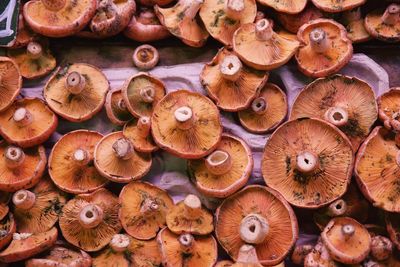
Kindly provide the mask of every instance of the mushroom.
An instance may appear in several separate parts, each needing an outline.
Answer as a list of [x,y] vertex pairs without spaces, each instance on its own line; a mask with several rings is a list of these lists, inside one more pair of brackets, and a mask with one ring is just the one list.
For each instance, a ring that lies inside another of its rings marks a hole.
[[345,27],[346,25],[347,34],[348,38],[354,43],[359,43],[367,41],[371,39],[370,35],[367,31],[364,24],[364,20],[362,16],[360,7],[354,9],[343,12],[343,16],[342,19],[344,22]]
[[294,102],[290,116],[290,120],[306,117],[314,117],[322,119],[338,127],[342,132],[346,134],[352,145],[355,152],[366,137],[367,137],[378,116],[377,103],[375,99],[375,93],[369,84],[357,78],[340,75],[333,75],[333,76],[318,79],[306,86],[299,94]]
[[305,258],[308,254],[312,252],[314,248],[314,246],[309,244],[306,244],[302,245],[296,245],[292,253],[291,258],[290,258],[293,263],[297,265],[304,265]]
[[99,173],[103,176],[112,181],[120,183],[125,183],[142,178],[150,169],[152,162],[152,158],[150,153],[136,152],[131,141],[125,137],[121,131],[108,134],[99,141],[95,148],[94,155],[94,164]]
[[326,247],[319,241],[312,251],[308,254],[307,255],[304,260],[304,267],[317,267],[315,266],[322,267],[339,267],[339,263],[338,265],[331,257]]
[[23,6],[22,8],[23,3],[21,3],[19,11],[18,23],[17,34],[15,39],[12,43],[11,47],[8,48],[12,49],[16,49],[21,48],[26,46],[37,37],[35,33],[26,25],[25,20],[23,14]]
[[246,109],[258,94],[260,90],[264,85],[268,78],[269,74],[264,72],[256,71],[243,65],[239,58],[230,50],[226,48],[221,48],[213,60],[204,66],[200,75],[200,79],[201,83],[207,92],[210,98],[214,100],[219,108],[226,111],[236,111]]
[[216,215],[215,233],[220,244],[224,248],[231,258],[237,261],[240,254],[240,248],[245,244],[250,244],[255,247],[260,264],[267,265],[272,265],[280,263],[287,255],[297,239],[298,233],[298,227],[296,217],[292,209],[279,193],[265,186],[251,185],[225,199],[216,211]]
[[279,126],[286,117],[288,109],[287,99],[285,93],[276,85],[271,83],[267,83],[261,90],[259,94],[252,102],[249,108],[238,112],[238,116],[241,124],[244,128],[251,132],[256,133],[264,133],[272,130]]
[[349,62],[353,54],[353,48],[351,40],[347,36],[347,31],[341,24],[329,19],[317,19],[305,24],[298,30],[297,37],[301,44],[299,49],[296,54],[296,58],[298,65],[300,71],[304,74],[311,77],[324,77],[337,72]]
[[9,206],[8,204],[11,198],[11,194],[7,192],[1,191],[0,192],[0,221],[3,220],[8,213],[9,211]]
[[384,93],[380,96],[378,98],[379,118],[382,122],[385,128],[389,130],[393,130],[398,133],[400,130],[400,88],[395,87]]
[[186,44],[193,47],[202,47],[206,42],[209,36],[209,34],[206,30],[203,25],[199,23],[196,16],[198,12],[203,4],[204,0],[179,0],[173,7],[167,8],[162,8],[158,6],[154,7],[155,12],[160,21],[160,23],[166,27],[171,34],[182,40]]
[[123,129],[123,135],[131,141],[134,149],[140,152],[149,153],[153,152],[158,150],[159,148],[155,143],[151,134],[151,122],[150,118],[145,116],[138,119],[133,119],[126,124]]
[[394,245],[396,246],[397,250],[400,250],[400,217],[398,213],[388,213],[388,211],[385,215],[386,228],[390,238]]
[[262,19],[254,23],[244,24],[235,31],[233,39],[233,48],[238,57],[247,65],[258,70],[270,70],[275,69],[287,63],[296,52],[299,46],[299,42],[297,41],[286,39],[275,33],[272,28],[272,25],[268,19]]
[[13,235],[16,231],[16,223],[12,213],[9,213],[5,215],[5,217],[0,220],[0,251],[9,244],[12,240]]
[[320,18],[324,17],[323,16],[322,12],[313,5],[310,4],[304,9],[299,13],[295,14],[291,14],[280,12],[276,14],[279,21],[285,29],[291,33],[292,33],[296,34],[300,27],[305,24],[312,20]]
[[400,4],[393,3],[384,10],[380,9],[373,11],[367,14],[365,18],[365,27],[368,33],[373,37],[382,41],[389,42],[400,42]]
[[166,215],[172,208],[174,204],[167,192],[149,183],[134,181],[125,186],[120,193],[119,199],[121,206],[119,216],[122,226],[129,235],[137,239],[144,240],[149,240],[155,237],[160,228],[164,227],[166,224]]
[[122,126],[130,120],[132,119],[132,116],[128,110],[125,102],[122,95],[121,89],[113,89],[115,90],[110,90],[107,94],[106,98],[105,107],[107,116],[113,124],[115,124],[119,126]]
[[299,13],[306,7],[307,3],[308,0],[294,0],[296,1],[290,0],[258,0],[259,3],[265,6],[267,6],[279,12],[291,14],[295,14]]
[[133,61],[136,67],[142,70],[149,70],[153,68],[158,64],[159,58],[159,54],[156,48],[150,45],[145,44],[145,45],[138,46],[135,50],[133,54]]
[[360,6],[364,4],[368,0],[312,0],[312,2],[317,8],[322,10],[323,11],[331,13],[337,13],[353,9]]
[[183,158],[192,159],[201,158],[211,153],[217,147],[222,135],[222,129],[219,111],[212,101],[201,94],[184,90],[179,90],[167,94],[158,104],[154,109],[151,121],[151,127],[154,140],[159,147],[175,155]]
[[14,101],[19,94],[22,87],[22,77],[18,66],[15,61],[7,57],[0,57],[0,113],[6,109],[11,106]]
[[370,255],[375,259],[378,261],[383,261],[388,259],[391,255],[393,250],[393,246],[391,240],[388,238],[383,236],[377,235],[372,237],[371,238],[371,248]]
[[84,28],[90,21],[95,14],[97,5],[97,0],[87,0],[83,1],[67,0],[31,0],[23,6],[23,14],[26,22],[32,30],[45,36],[54,37],[64,37],[76,34]]
[[98,251],[107,245],[111,240],[113,236],[121,230],[121,225],[118,218],[119,205],[117,197],[107,190],[102,188],[89,194],[84,194],[78,195],[64,205],[59,221],[59,225],[64,238],[71,244],[88,252]]
[[207,196],[211,197],[224,198],[236,192],[246,184],[251,174],[253,167],[253,158],[251,150],[244,140],[229,134],[223,134],[220,142],[214,151],[204,159],[193,160],[188,162],[188,169],[198,190]]
[[100,111],[105,101],[106,94],[109,89],[109,83],[106,77],[100,69],[91,65],[80,63],[76,63],[62,68],[58,68],[53,76],[50,78],[45,86],[43,93],[47,103],[52,110],[60,116],[69,121],[76,122],[80,122],[88,120]]

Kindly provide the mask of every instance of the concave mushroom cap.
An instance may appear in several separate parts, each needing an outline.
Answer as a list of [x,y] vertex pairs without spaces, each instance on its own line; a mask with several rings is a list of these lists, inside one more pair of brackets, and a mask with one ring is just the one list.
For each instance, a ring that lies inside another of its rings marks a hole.
[[201,83],[207,92],[210,98],[212,98],[220,109],[231,112],[246,109],[258,94],[260,90],[264,85],[268,78],[269,74],[265,72],[257,71],[243,65],[239,59],[231,50],[225,48],[221,48],[213,60],[204,66],[200,75],[200,79]]
[[25,262],[25,267],[48,267],[52,266],[59,267],[66,267],[70,266],[77,267],[92,267],[92,259],[89,254],[82,250],[77,249],[72,247],[56,245],[44,255],[42,257],[34,258],[30,259]]
[[105,101],[106,94],[109,89],[109,83],[106,77],[100,69],[91,65],[80,63],[76,63],[62,68],[58,68],[54,75],[49,80],[45,86],[43,93],[47,103],[52,110],[60,116],[67,120],[74,122],[81,122],[91,118],[100,111]]
[[64,37],[76,34],[84,28],[95,14],[97,5],[97,0],[82,0],[78,1],[62,0],[31,0],[24,5],[23,12],[25,20],[32,30],[45,36],[54,37]]
[[310,117],[315,117],[326,121],[338,127],[342,132],[346,134],[352,144],[354,152],[356,151],[362,142],[368,135],[378,116],[377,104],[375,98],[375,94],[370,85],[365,82],[354,77],[350,77],[341,75],[333,75],[333,76],[318,79],[306,86],[298,95],[293,105],[290,116],[291,120],[299,118]]
[[262,161],[262,173],[265,181],[268,186],[280,192],[288,202],[297,207],[313,209],[321,207],[330,203],[342,196],[346,191],[350,182],[353,169],[354,157],[350,142],[345,135],[334,126],[318,119],[311,119],[306,118],[289,121],[283,124],[272,134],[264,149]]
[[307,0],[294,0],[296,1],[290,0],[277,0],[279,1],[273,0],[258,0],[259,3],[265,6],[271,7],[272,8],[279,12],[287,13],[291,14],[295,14],[299,13],[305,8],[307,4]]
[[11,198],[11,194],[7,192],[1,191],[0,192],[0,220],[1,220],[8,214],[9,210],[9,206],[8,204]]
[[132,116],[127,107],[124,100],[123,101],[123,96],[121,90],[122,89],[113,89],[115,90],[111,90],[107,93],[105,105],[106,113],[108,117],[112,123],[117,125],[122,126],[130,120],[132,119]]
[[70,243],[88,252],[97,251],[106,246],[111,240],[114,234],[118,233],[121,229],[121,225],[118,218],[118,213],[119,209],[118,198],[106,189],[102,188],[92,193],[78,195],[64,205],[59,221],[59,225],[64,238]]
[[362,16],[360,8],[354,8],[356,9],[349,10],[343,13],[343,15],[342,19],[346,28],[348,38],[354,43],[359,43],[367,41],[371,39],[370,35],[367,31],[365,27],[364,19]]
[[359,6],[363,5],[367,0],[338,0],[340,1],[334,0],[312,0],[312,2],[317,8],[322,10],[326,12],[333,13],[344,12],[342,11],[350,10]]
[[223,134],[221,140],[213,153],[210,154],[207,158],[189,161],[188,166],[189,171],[198,190],[209,197],[215,197],[224,198],[236,192],[246,184],[251,174],[253,167],[253,159],[251,150],[244,140],[229,134]]
[[288,109],[286,94],[276,85],[271,83],[267,83],[261,90],[259,94],[252,102],[249,108],[245,110],[237,112],[241,125],[249,131],[256,133],[264,133],[272,130],[276,128],[286,117]]
[[123,129],[123,135],[131,141],[135,150],[142,152],[148,153],[153,152],[158,150],[159,148],[155,143],[152,136],[151,131],[151,122],[149,117],[142,117],[138,119],[135,118],[130,121],[126,123]]
[[154,238],[159,230],[166,225],[166,214],[170,211],[174,204],[167,192],[155,186],[148,183],[135,181],[130,183],[123,188],[120,194],[119,199],[121,206],[119,216],[122,225],[126,232],[133,237],[142,240],[148,240]]
[[400,250],[400,215],[397,213],[392,213],[387,212],[385,215],[386,228],[390,238],[393,243],[397,248],[397,250]]
[[310,4],[304,9],[299,13],[295,14],[291,14],[280,12],[276,14],[279,21],[286,30],[292,33],[296,34],[299,28],[306,23],[310,21],[315,19],[322,18],[323,16],[322,12],[313,5]]
[[225,199],[216,211],[216,219],[215,232],[218,240],[221,245],[235,261],[238,259],[239,251],[243,244],[249,243],[255,246],[260,263],[264,265],[272,265],[280,263],[286,256],[296,241],[298,234],[298,227],[296,217],[293,210],[280,194],[270,188],[256,185],[247,186],[247,187],[231,196]]
[[19,94],[22,87],[22,77],[18,66],[15,61],[7,57],[0,57],[0,111],[3,111],[13,104],[13,102]]
[[13,235],[16,231],[16,223],[12,213],[8,213],[5,217],[0,220],[0,250],[1,250],[9,244],[12,240]]
[[158,63],[159,59],[159,55],[158,50],[154,47],[150,45],[146,44],[143,45],[139,46],[134,50],[134,51],[132,59],[133,59],[134,64],[138,69],[145,70],[149,70],[154,68]]
[[395,87],[386,92],[378,97],[379,118],[387,129],[391,130],[392,129],[396,131],[400,131],[400,88]]
[[368,255],[370,251],[371,241],[371,236],[366,228],[355,220],[348,217],[337,217],[330,221],[321,234],[322,241],[333,259],[342,263],[349,264],[356,264],[362,262]]
[[184,90],[177,90],[166,95],[158,104],[155,108],[151,120],[151,126],[154,139],[158,146],[177,156],[184,158],[193,159],[204,157],[214,150],[217,146],[221,138],[222,130],[220,119],[220,114],[218,109],[211,100],[201,94]]
[[396,42],[400,41],[400,5],[393,3],[385,9],[379,9],[371,12],[366,15],[365,20],[365,27],[369,34],[373,37],[380,40],[387,42]]
[[13,233],[13,239],[8,247],[0,253],[0,262],[10,263],[19,261],[27,259],[42,252],[47,250],[53,246],[57,239],[58,232],[56,227],[54,227],[48,231],[40,233],[35,234],[23,233]]
[[346,65],[350,60],[353,54],[353,48],[351,40],[347,36],[347,31],[341,24],[329,19],[317,19],[305,24],[300,28],[297,34],[297,37],[301,44],[299,49],[296,54],[296,58],[298,65],[300,71],[306,75],[312,77],[324,77],[336,72]]
[[299,42],[297,41],[284,38],[273,31],[271,23],[266,19],[262,19],[254,23],[245,24],[236,30],[233,39],[233,47],[234,51],[245,64],[259,70],[271,70],[279,67],[287,63],[296,52],[299,46]]
[[212,235],[202,237],[200,236],[194,236],[190,234],[184,234],[178,235],[171,232],[168,228],[164,228],[158,233],[157,239],[162,255],[162,262],[164,267],[186,266],[195,267],[214,266],[218,256],[217,243]]

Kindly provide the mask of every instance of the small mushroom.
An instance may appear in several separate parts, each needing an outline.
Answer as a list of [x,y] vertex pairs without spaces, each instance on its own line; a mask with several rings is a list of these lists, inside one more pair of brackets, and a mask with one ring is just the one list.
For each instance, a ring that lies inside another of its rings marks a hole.
[[145,45],[138,46],[135,50],[133,54],[133,61],[136,67],[142,70],[149,70],[155,67],[158,63],[159,59],[159,55],[158,50],[154,47],[150,45],[145,44]]
[[131,141],[134,149],[140,152],[149,153],[153,152],[158,150],[159,148],[155,143],[152,136],[151,131],[151,121],[149,117],[142,117],[138,119],[133,119],[126,124],[123,129],[123,135]]
[[393,250],[393,246],[391,241],[389,238],[382,236],[378,235],[371,237],[371,249],[370,254],[372,257],[378,261],[383,261],[388,259],[391,255]]
[[353,9],[360,6],[364,4],[367,0],[312,0],[312,2],[317,8],[329,13],[337,13]]
[[296,34],[300,27],[305,24],[312,20],[322,18],[323,16],[322,12],[313,5],[309,5],[299,13],[295,14],[291,14],[280,12],[276,14],[279,21],[285,29],[291,33]]
[[304,260],[304,267],[339,267],[339,264],[334,261],[331,257],[326,247],[319,241],[312,251],[308,254],[307,255]]
[[212,197],[224,198],[236,192],[246,184],[251,174],[253,167],[253,158],[251,150],[245,142],[244,140],[229,134],[223,134],[220,142],[215,150],[205,158],[196,160],[189,161],[188,166],[189,171],[198,190],[207,196]]
[[396,132],[400,132],[400,88],[394,87],[380,96],[378,98],[379,118],[383,124],[385,128],[389,130],[393,130]]
[[16,231],[16,223],[12,213],[8,213],[5,217],[0,220],[0,251],[5,247],[12,241],[13,235]]
[[293,263],[297,265],[304,265],[305,257],[310,253],[313,251],[314,247],[313,245],[305,244],[303,245],[296,245],[292,253],[291,258],[290,258]]
[[8,205],[11,198],[11,194],[7,192],[1,191],[0,192],[0,220],[3,220],[8,213],[9,211],[9,205]]
[[292,209],[279,193],[265,186],[252,185],[247,187],[224,200],[217,210],[216,215],[215,233],[220,244],[235,261],[238,261],[240,248],[245,244],[250,244],[255,247],[258,257],[260,263],[264,265],[272,265],[280,263],[287,255],[297,239],[298,233],[298,227],[296,217]]
[[400,250],[400,217],[398,213],[388,213],[388,211],[385,215],[386,228],[390,238],[394,245],[396,246],[397,250]]
[[116,90],[111,90],[107,93],[105,105],[106,113],[111,122],[119,126],[122,126],[130,120],[132,119],[132,116],[127,108],[127,106],[123,98],[122,94],[121,89],[114,89]]
[[369,34],[373,37],[382,41],[389,42],[400,42],[400,4],[392,3],[394,4],[389,5],[385,10],[381,9],[376,10],[369,13],[367,15],[365,18],[365,27]]
[[295,14],[299,13],[306,7],[307,3],[308,0],[295,0],[297,1],[289,0],[258,0],[259,3],[265,6],[272,8],[277,11],[279,12],[291,14]]
[[304,74],[311,77],[324,77],[337,72],[349,62],[353,54],[353,48],[351,40],[347,36],[347,31],[341,24],[329,19],[317,19],[305,24],[298,30],[297,37],[301,44],[299,49],[296,54],[296,58],[298,65],[300,71]]
[[346,28],[348,38],[354,43],[359,43],[367,41],[371,39],[370,35],[367,31],[365,27],[364,20],[362,16],[360,7],[354,9],[343,12],[343,16],[342,19]]
[[249,108],[245,110],[238,112],[238,116],[241,124],[244,128],[251,132],[256,133],[264,133],[273,130],[280,125],[286,117],[288,109],[286,94],[276,85],[271,83],[267,83],[261,90],[259,94],[252,102]]
[[233,47],[234,51],[243,62],[249,66],[259,70],[270,70],[278,68],[288,62],[296,52],[299,46],[299,42],[297,41],[286,39],[275,33],[272,28],[272,25],[268,19],[262,19],[254,23],[245,24],[236,30],[233,39]]
[[220,109],[231,112],[246,109],[258,94],[260,90],[264,85],[268,78],[269,74],[264,72],[256,71],[243,65],[239,58],[230,50],[226,48],[221,48],[213,60],[205,65],[200,75],[200,79],[201,83],[206,90],[210,98],[212,98]]
[[121,230],[121,225],[118,218],[119,205],[117,197],[104,188],[102,188],[92,193],[78,195],[64,205],[61,215],[60,214],[59,225],[64,238],[71,244],[88,252],[98,251],[107,245],[111,240],[113,236]]
[[7,57],[0,57],[0,112],[6,109],[11,106],[14,101],[19,94],[22,87],[22,77],[18,66],[15,61]]

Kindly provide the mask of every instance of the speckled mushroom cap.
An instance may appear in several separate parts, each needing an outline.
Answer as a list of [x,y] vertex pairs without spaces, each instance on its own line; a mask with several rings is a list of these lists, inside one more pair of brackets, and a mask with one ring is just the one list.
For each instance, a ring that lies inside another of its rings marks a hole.
[[373,37],[382,41],[389,42],[396,42],[400,41],[400,4],[393,3],[385,9],[379,9],[371,12],[366,15],[365,20],[365,27],[369,34]]
[[314,117],[319,118],[337,126],[341,131],[345,133],[351,142],[355,152],[362,142],[368,135],[378,116],[377,105],[373,89],[365,82],[357,78],[340,75],[334,75],[327,78],[320,78],[305,87],[298,95],[293,105],[290,116],[290,120],[306,117]]
[[387,129],[390,130],[400,131],[400,88],[395,87],[378,97],[379,118]]
[[364,4],[367,0],[339,0],[341,1],[333,0],[312,0],[312,3],[318,8],[326,12],[333,13],[337,13],[341,12],[355,8]]
[[151,120],[151,126],[154,139],[158,146],[179,157],[192,159],[204,157],[213,151],[220,141],[222,132],[219,110],[210,99],[198,93],[192,92],[185,90],[179,90],[167,94],[158,104],[155,108]]
[[216,211],[216,216],[215,233],[220,244],[227,252],[234,261],[238,260],[240,248],[246,243],[254,246],[260,263],[266,265],[273,265],[281,262],[286,256],[296,241],[298,234],[298,227],[296,217],[293,210],[280,194],[268,187],[256,185],[251,185],[225,199]]
[[347,31],[341,24],[329,19],[317,19],[305,24],[298,30],[297,37],[301,44],[299,49],[296,54],[296,58],[298,65],[300,71],[306,75],[312,77],[324,77],[337,72],[349,62],[353,54],[353,48],[351,40],[347,36]]
[[386,212],[385,215],[386,229],[388,233],[390,238],[393,243],[397,248],[397,250],[400,250],[400,215],[397,213],[392,213]]
[[348,38],[354,43],[361,43],[370,40],[371,38],[370,34],[367,31],[365,27],[364,19],[362,16],[360,7],[354,9],[343,12],[342,19],[346,28]]
[[0,220],[0,251],[4,248],[12,241],[13,235],[16,231],[16,223],[12,213],[10,211],[5,217]]
[[306,6],[300,13],[294,14],[290,14],[281,12],[277,12],[276,16],[279,22],[283,27],[284,28],[291,33],[296,34],[298,30],[303,24],[307,23],[312,20],[320,18],[324,17],[323,16],[322,12],[313,5],[309,4],[311,5]]
[[19,94],[22,87],[22,77],[18,66],[15,61],[7,57],[0,57],[0,96],[1,94],[0,101],[0,111],[7,109],[13,102]]
[[65,119],[74,122],[80,122],[85,121],[91,118],[101,110],[105,101],[106,94],[109,89],[109,83],[105,75],[98,68],[88,64],[80,63],[76,63],[62,68],[58,68],[54,75],[50,78],[45,86],[43,93],[47,103],[52,110]]
[[213,60],[205,65],[200,75],[200,79],[201,83],[207,92],[210,98],[214,100],[219,108],[226,111],[236,111],[246,109],[258,94],[260,90],[264,85],[267,80],[269,75],[268,73],[254,70],[243,65],[239,58],[230,50],[226,48],[221,48]]
[[271,7],[272,8],[279,12],[292,14],[296,14],[301,12],[306,6],[307,4],[307,0],[295,0],[297,1],[289,0],[277,0],[279,1],[273,0],[258,0],[259,3],[265,6]]
[[106,98],[105,107],[107,116],[110,120],[112,123],[117,125],[122,126],[130,120],[132,119],[132,116],[127,107],[124,100],[123,101],[123,96],[121,90],[122,89],[113,89],[115,90],[110,90],[107,94]]
[[327,205],[342,196],[347,190],[353,170],[354,156],[351,144],[347,137],[334,126],[318,119],[312,119],[304,118],[290,121],[285,123],[278,128],[272,135],[265,146],[262,161],[262,173],[265,181],[268,186],[280,192],[288,202],[295,206],[303,208],[318,208]]
[[158,150],[159,148],[155,143],[152,136],[151,131],[151,121],[149,117],[142,117],[138,119],[133,119],[127,123],[125,125],[123,129],[123,135],[131,141],[134,149],[140,152],[150,153]]
[[9,210],[9,205],[8,205],[11,198],[11,194],[7,192],[1,191],[0,192],[0,220],[1,220],[8,214]]

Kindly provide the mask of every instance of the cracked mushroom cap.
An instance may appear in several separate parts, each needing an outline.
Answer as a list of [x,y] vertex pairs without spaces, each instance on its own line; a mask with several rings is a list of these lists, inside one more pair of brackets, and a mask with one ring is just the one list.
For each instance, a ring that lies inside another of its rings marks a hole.
[[326,12],[331,13],[337,13],[353,9],[354,8],[358,7],[364,4],[368,0],[338,0],[340,1],[334,0],[312,0],[312,3],[319,9]]
[[224,198],[236,192],[246,184],[251,174],[253,167],[253,159],[251,150],[244,140],[229,134],[223,134],[221,140],[216,149],[210,155],[203,159],[189,161],[188,168],[197,189],[205,195],[211,197]]
[[100,111],[105,101],[106,94],[109,89],[109,83],[106,77],[100,69],[88,64],[76,63],[62,68],[58,68],[54,75],[50,78],[45,86],[43,93],[47,103],[52,110],[60,116],[69,121],[76,122],[80,122],[88,120]]
[[6,109],[11,106],[14,101],[19,94],[22,87],[22,77],[17,63],[13,60],[7,57],[0,57],[0,112]]
[[310,21],[315,19],[322,18],[323,16],[322,12],[313,5],[309,5],[299,13],[295,14],[291,14],[280,12],[276,14],[279,21],[285,29],[291,33],[296,34],[299,28],[306,23]]
[[276,85],[271,83],[267,83],[261,90],[258,96],[251,103],[250,107],[245,110],[238,112],[238,116],[241,124],[244,128],[251,132],[256,133],[264,133],[272,130],[276,128],[286,117],[288,109],[286,94]]
[[64,37],[76,34],[86,26],[95,14],[97,5],[97,0],[78,0],[80,1],[72,0],[31,0],[24,5],[23,12],[26,23],[36,32],[48,37]]
[[370,40],[371,38],[370,34],[367,31],[365,27],[364,19],[362,16],[360,7],[344,12],[343,13],[342,21],[343,21],[347,31],[347,35],[350,40],[354,43],[361,43]]
[[149,153],[157,151],[159,148],[155,143],[152,136],[151,131],[151,121],[149,117],[142,117],[138,119],[135,118],[130,121],[126,123],[123,129],[123,135],[131,141],[134,149],[140,152]]
[[307,76],[314,77],[324,77],[336,73],[349,62],[353,54],[353,48],[351,40],[347,36],[347,31],[341,24],[329,19],[317,19],[305,24],[298,30],[297,37],[301,44],[299,49],[296,54],[296,58],[298,65],[300,71]]
[[106,189],[102,188],[92,193],[78,195],[64,205],[59,221],[59,225],[64,238],[71,244],[88,252],[98,251],[107,245],[111,240],[113,236],[121,230],[121,225],[118,218],[118,213],[119,209],[118,198]]
[[386,228],[390,238],[393,243],[397,248],[397,250],[400,250],[400,215],[397,213],[392,213],[387,212],[385,215]]
[[122,126],[130,120],[132,119],[132,115],[131,114],[127,108],[127,104],[126,106],[121,90],[122,89],[116,89],[108,91],[106,98],[105,107],[107,116],[113,124],[115,124],[119,126]]
[[395,87],[386,92],[380,96],[378,98],[379,118],[388,130],[393,130],[397,132],[400,131],[400,87]]
[[385,9],[379,9],[371,12],[366,15],[365,20],[365,27],[369,34],[373,37],[382,41],[389,42],[400,42],[400,4],[393,3]]
[[158,230],[166,226],[166,215],[172,208],[174,204],[167,192],[155,186],[148,183],[135,181],[130,183],[123,188],[120,194],[119,199],[121,206],[119,217],[123,227],[128,234],[136,239],[147,240],[154,238],[157,234]]
[[254,23],[245,24],[236,30],[233,39],[233,50],[244,63],[249,66],[259,70],[270,70],[275,69],[287,63],[296,52],[299,46],[299,42],[297,41],[284,38],[273,31],[271,22],[267,19],[262,19]]
[[305,8],[307,4],[307,0],[294,0],[296,1],[290,0],[258,0],[258,2],[262,5],[272,8],[277,11],[279,12],[291,14],[295,14],[299,13]]
[[306,118],[289,121],[283,124],[272,134],[264,149],[262,161],[262,173],[265,181],[268,186],[280,192],[288,202],[297,207],[313,209],[327,205],[342,196],[347,190],[353,170],[354,156],[350,142],[345,135],[334,126],[318,119],[311,119]]
[[290,116],[291,120],[299,118],[310,117],[315,117],[326,121],[338,127],[342,132],[346,134],[352,144],[354,152],[360,145],[370,132],[373,125],[377,119],[378,115],[377,104],[374,91],[367,83],[354,77],[350,77],[341,75],[333,75],[333,76],[318,79],[305,87],[298,95],[293,105]]
[[216,212],[216,219],[215,232],[218,240],[221,245],[234,260],[238,260],[240,253],[240,248],[245,244],[251,244],[255,247],[259,261],[262,265],[272,265],[280,263],[286,256],[296,241],[298,234],[298,227],[296,217],[293,210],[280,194],[268,187],[256,185],[248,186],[247,187],[224,200],[218,208]]
[[210,63],[208,63],[204,66],[200,76],[201,83],[207,92],[210,98],[214,100],[219,108],[223,110],[232,112],[245,109],[249,106],[264,85],[268,78],[269,74],[264,72],[257,71],[243,65],[239,58],[230,50],[222,47]]
[[201,158],[211,153],[217,147],[222,135],[222,129],[219,110],[211,100],[201,94],[184,90],[177,90],[166,95],[158,104],[155,108],[151,120],[151,126],[154,140],[159,147],[166,150],[171,153],[182,158],[193,159]]
[[0,220],[0,250],[1,250],[9,244],[12,240],[13,235],[16,231],[16,223],[12,213],[8,213],[5,217]]
[[0,220],[1,220],[8,214],[9,210],[9,205],[8,205],[11,198],[11,194],[7,192],[1,191],[0,192]]

